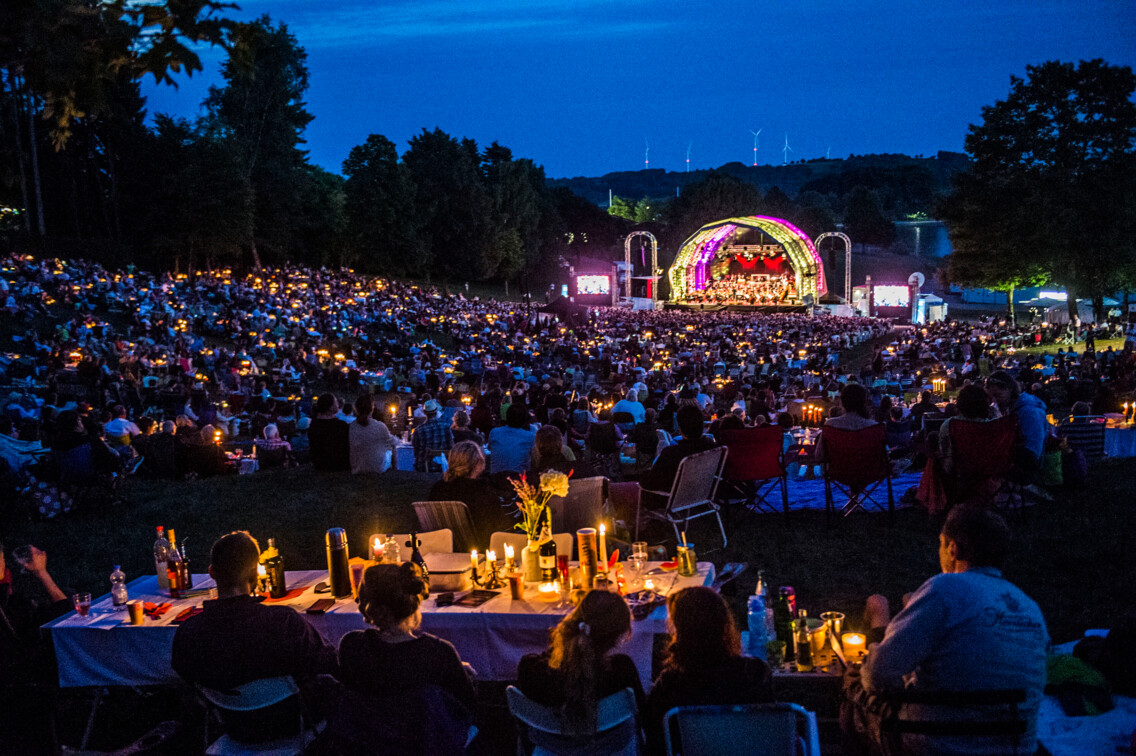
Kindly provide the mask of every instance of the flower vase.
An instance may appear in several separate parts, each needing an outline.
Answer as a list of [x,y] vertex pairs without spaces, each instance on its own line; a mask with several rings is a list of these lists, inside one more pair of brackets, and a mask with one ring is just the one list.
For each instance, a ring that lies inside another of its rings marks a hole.
[[539,542],[535,540],[529,540],[527,545],[522,549],[521,556],[521,565],[524,582],[539,582],[541,577],[541,573],[539,561]]

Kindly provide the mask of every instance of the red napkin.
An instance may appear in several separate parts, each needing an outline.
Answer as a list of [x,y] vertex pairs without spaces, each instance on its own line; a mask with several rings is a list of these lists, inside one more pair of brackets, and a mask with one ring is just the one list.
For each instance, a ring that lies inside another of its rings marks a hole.
[[168,602],[157,604],[149,602],[145,602],[143,606],[144,614],[145,614],[155,620],[161,617],[170,610],[172,604]]
[[173,624],[180,624],[189,618],[198,614],[202,613],[203,609],[197,605],[186,609],[179,613],[172,621]]
[[609,570],[614,567],[617,562],[620,553],[618,548],[614,549],[608,561],[608,566],[607,564]]
[[290,590],[283,596],[279,598],[267,598],[261,603],[268,604],[281,602],[296,598],[303,594],[307,587],[303,588],[298,588]]

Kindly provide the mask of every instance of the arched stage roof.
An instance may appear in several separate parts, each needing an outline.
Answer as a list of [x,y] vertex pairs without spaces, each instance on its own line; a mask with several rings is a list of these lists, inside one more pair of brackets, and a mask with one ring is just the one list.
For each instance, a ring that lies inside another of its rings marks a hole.
[[729,248],[727,242],[738,228],[760,229],[782,246],[785,256],[796,276],[799,297],[811,295],[815,301],[827,292],[822,261],[811,240],[802,231],[783,219],[761,216],[745,216],[716,221],[702,227],[684,242],[668,272],[673,300],[678,300],[690,293],[705,288],[709,282],[708,270],[711,262]]

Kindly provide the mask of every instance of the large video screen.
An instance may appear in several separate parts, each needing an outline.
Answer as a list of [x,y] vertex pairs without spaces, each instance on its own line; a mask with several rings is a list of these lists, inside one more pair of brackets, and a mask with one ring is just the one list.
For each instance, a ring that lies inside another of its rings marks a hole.
[[604,275],[581,275],[577,277],[577,295],[610,295],[610,276]]
[[900,308],[905,308],[910,306],[910,288],[905,285],[877,285],[873,287],[875,307]]

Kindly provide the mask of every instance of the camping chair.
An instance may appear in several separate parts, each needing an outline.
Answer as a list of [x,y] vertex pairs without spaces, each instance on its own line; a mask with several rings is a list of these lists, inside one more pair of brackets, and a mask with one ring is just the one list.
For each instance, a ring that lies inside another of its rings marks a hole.
[[454,533],[454,543],[459,547],[458,552],[469,551],[477,546],[468,506],[462,501],[419,501],[412,504],[418,520],[420,531],[431,531],[447,528]]
[[569,489],[567,497],[551,496],[548,503],[551,513],[553,532],[575,533],[579,528],[592,527],[603,518],[603,513],[606,496],[607,478],[600,476],[573,479],[569,481]]
[[629,434],[633,429],[635,425],[634,416],[629,412],[622,411],[613,413],[612,418],[613,422],[617,425],[624,434]]
[[288,449],[282,446],[270,449],[259,447],[255,440],[253,443],[253,454],[257,460],[259,469],[265,469],[279,467],[284,467],[288,465],[290,457]]
[[522,693],[517,687],[510,685],[506,690],[509,711],[518,724],[518,742],[517,753],[521,756],[529,754],[555,754],[559,756],[590,756],[594,754],[606,754],[612,756],[636,756],[642,752],[637,717],[637,706],[633,692],[628,687],[598,701],[595,732],[575,732],[557,710],[537,704]]
[[980,503],[993,505],[1000,494],[1006,493],[1006,508],[1010,513],[1021,509],[1023,502],[1020,486],[1012,480],[1013,470],[1013,452],[1017,434],[1017,420],[1012,416],[1008,415],[991,421],[971,420],[955,417],[947,425],[951,447],[953,468],[948,489],[948,503],[952,505],[967,501],[976,500]]
[[117,490],[121,478],[118,474],[99,472],[92,443],[84,443],[64,451],[55,450],[54,455],[59,472],[59,486],[68,490],[76,503],[93,499],[105,502],[118,503],[121,499]]
[[[1013,753],[1017,753],[1018,744],[1028,730],[1028,723],[1018,708],[1027,701],[1026,691],[1020,689],[973,691],[927,691],[905,690],[887,694],[886,699],[892,704],[890,716],[881,720],[881,730],[899,735],[908,734],[930,737],[971,738],[1005,738]],[[954,716],[937,718],[908,719],[903,717],[905,705],[914,705],[929,713],[941,710],[945,716],[954,710],[967,713],[967,717]],[[981,718],[971,718],[976,707],[989,712]]]
[[782,452],[782,431],[779,425],[721,431],[718,438],[729,451],[723,473],[723,481],[726,485],[723,499],[728,500],[739,496],[744,498],[746,507],[759,511],[774,512],[775,508],[765,498],[779,485],[781,493],[783,511],[788,514],[789,508],[786,472]]
[[827,425],[822,428],[821,436],[824,456],[822,466],[824,470],[826,510],[831,514],[835,514],[833,488],[847,495],[848,499],[841,509],[842,514],[847,515],[858,510],[867,511],[864,502],[870,502],[882,512],[883,508],[872,496],[882,482],[886,484],[888,498],[887,509],[889,516],[894,512],[894,501],[886,439],[885,425],[877,424],[856,431],[843,429]]
[[428,448],[426,451],[425,472],[433,473],[446,472],[448,465],[448,449]]
[[[668,499],[663,511],[646,510],[647,518],[669,522],[675,530],[676,540],[680,538],[680,521],[684,530],[690,520],[713,514],[717,519],[725,548],[728,540],[720,512],[720,506],[714,501],[728,451],[724,446],[687,456],[680,461],[670,493],[646,491]],[[642,494],[637,509],[635,540],[639,540],[639,523],[642,513]]]
[[[513,546],[516,562],[519,566],[521,562],[521,552],[528,544],[527,534],[519,532],[510,532],[498,531],[491,534],[490,539],[489,549],[494,551],[500,560],[504,560],[504,546],[508,544]],[[558,555],[565,554],[572,555],[575,537],[574,533],[553,533],[552,537],[556,547]]]
[[657,458],[666,447],[674,444],[675,442],[673,438],[669,432],[661,428],[655,430],[657,441],[655,451],[655,457]]
[[658,443],[658,429],[652,425],[644,423],[635,426],[632,430],[630,440],[634,444],[636,452],[636,464],[642,464],[645,456],[648,460],[653,460],[656,455],[656,450]]
[[303,706],[299,706],[300,717],[298,732],[265,742],[253,743],[244,743],[224,734],[210,745],[209,741],[210,716],[218,712],[252,712],[269,708],[299,695],[299,690],[291,675],[254,680],[231,691],[219,691],[198,685],[196,690],[205,702],[207,710],[204,729],[205,751],[209,756],[247,754],[271,754],[275,756],[288,756],[302,753],[317,735],[316,729],[305,725]]
[[1081,451],[1089,464],[1100,461],[1105,455],[1105,434],[1107,422],[1107,418],[1100,416],[1080,416],[1065,420],[1056,429],[1057,435],[1066,440],[1070,448]]
[[815,714],[791,702],[766,704],[689,706],[672,708],[664,717],[664,733],[668,756],[680,753],[684,756],[792,756],[820,756],[820,745]]

